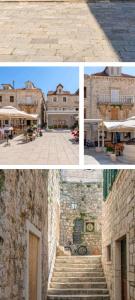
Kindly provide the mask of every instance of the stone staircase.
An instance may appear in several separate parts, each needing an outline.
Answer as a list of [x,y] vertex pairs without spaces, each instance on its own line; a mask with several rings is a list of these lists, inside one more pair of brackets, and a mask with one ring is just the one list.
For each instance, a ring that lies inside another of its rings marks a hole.
[[56,258],[52,279],[48,291],[48,300],[76,300],[74,299],[83,300],[89,299],[92,300],[110,300],[109,293],[107,287],[106,280],[103,271],[101,261],[101,256],[71,256],[63,257],[65,256],[60,256]]

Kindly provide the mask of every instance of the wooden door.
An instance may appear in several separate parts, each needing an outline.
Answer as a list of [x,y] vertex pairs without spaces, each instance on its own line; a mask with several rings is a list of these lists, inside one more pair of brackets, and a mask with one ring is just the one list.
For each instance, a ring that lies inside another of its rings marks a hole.
[[122,300],[127,300],[127,257],[126,242],[126,238],[124,238],[121,242],[121,280]]
[[38,282],[38,256],[39,242],[39,238],[33,234],[31,233],[29,233],[29,300],[38,300],[37,296]]
[[119,119],[118,116],[118,109],[120,108],[116,107],[112,107],[111,110],[111,120],[118,120]]

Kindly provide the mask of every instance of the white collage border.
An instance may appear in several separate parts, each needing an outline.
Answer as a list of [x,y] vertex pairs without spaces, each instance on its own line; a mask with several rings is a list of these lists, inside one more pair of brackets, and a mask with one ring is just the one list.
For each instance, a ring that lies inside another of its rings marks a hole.
[[80,139],[79,148],[79,165],[0,165],[1,170],[2,169],[79,169],[131,169],[135,169],[135,165],[102,165],[104,164],[96,165],[93,164],[89,165],[85,165],[84,162],[84,72],[85,74],[84,68],[87,67],[95,67],[99,66],[104,67],[108,66],[127,67],[134,67],[135,69],[135,62],[129,63],[131,62],[93,62],[89,63],[83,62],[61,62],[63,63],[55,62],[4,62],[0,62],[0,67],[78,67],[79,69],[79,128],[80,126],[79,135],[79,141]]

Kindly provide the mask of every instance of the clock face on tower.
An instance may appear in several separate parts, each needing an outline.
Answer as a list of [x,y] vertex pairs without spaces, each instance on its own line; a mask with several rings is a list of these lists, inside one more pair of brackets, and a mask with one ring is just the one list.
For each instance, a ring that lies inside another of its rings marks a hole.
[[86,222],[86,232],[94,232],[94,222]]

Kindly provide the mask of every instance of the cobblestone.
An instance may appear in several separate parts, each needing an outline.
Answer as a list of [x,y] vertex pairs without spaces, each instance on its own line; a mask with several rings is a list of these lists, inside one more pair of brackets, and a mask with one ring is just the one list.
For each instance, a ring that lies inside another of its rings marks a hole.
[[73,144],[71,140],[71,133],[62,131],[64,132],[48,132],[44,133],[43,137],[38,137],[35,141],[24,143],[21,136],[18,137],[10,142],[10,146],[6,146],[6,143],[0,145],[0,164],[3,165],[75,165],[79,164],[79,148],[77,144]]
[[134,50],[135,42],[135,2],[103,2],[96,3],[76,2],[36,2],[0,2],[1,13],[0,18],[0,60],[5,61],[78,61],[135,61],[135,54]]

